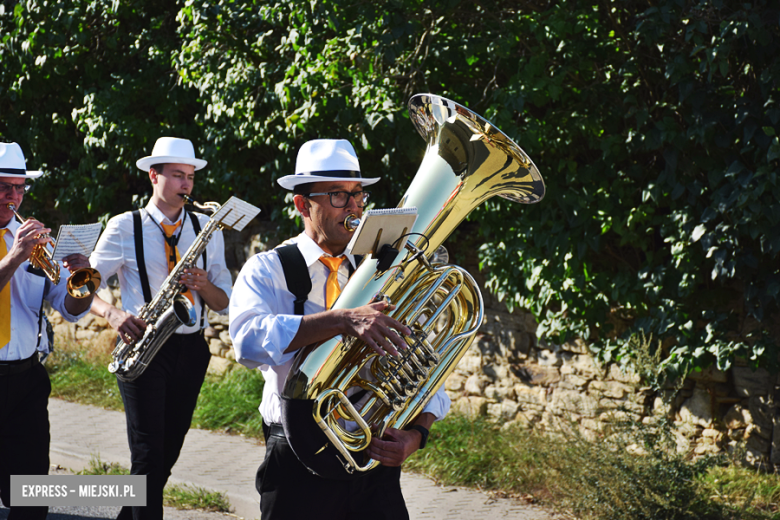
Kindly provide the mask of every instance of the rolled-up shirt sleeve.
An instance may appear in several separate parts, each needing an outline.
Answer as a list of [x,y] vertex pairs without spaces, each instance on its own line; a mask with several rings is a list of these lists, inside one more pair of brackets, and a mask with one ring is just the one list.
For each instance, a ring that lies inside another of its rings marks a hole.
[[75,322],[85,316],[89,313],[89,307],[81,313],[77,315],[71,314],[67,309],[65,302],[67,294],[67,280],[71,273],[60,265],[60,274],[61,282],[55,285],[46,279],[46,286],[47,290],[45,299],[49,302],[53,309],[57,310],[67,322]]
[[102,279],[100,286],[101,289],[107,287],[107,282],[110,277],[118,272],[120,268],[125,262],[123,244],[123,236],[129,235],[133,235],[132,222],[124,214],[110,219],[105,229],[101,235],[94,250],[91,255],[89,260],[92,267],[96,269],[101,273]]
[[273,260],[275,253],[254,255],[243,267],[234,285],[229,307],[229,330],[237,361],[250,369],[264,365],[275,366],[284,364],[293,357],[294,353],[284,353],[298,331],[302,320],[301,316],[280,313],[278,302],[284,298],[278,294],[273,282],[274,277],[284,279],[281,269]]
[[443,419],[447,414],[451,406],[451,400],[444,390],[444,385],[442,385],[426,406],[425,406],[422,413],[430,413],[436,417],[436,421]]
[[[218,231],[213,234],[208,246],[209,250],[209,260],[207,276],[210,282],[225,293],[229,299],[232,295],[232,278],[230,272],[227,267],[224,252],[224,239],[222,231]],[[218,311],[212,311],[218,314],[223,315],[228,313],[229,307]]]

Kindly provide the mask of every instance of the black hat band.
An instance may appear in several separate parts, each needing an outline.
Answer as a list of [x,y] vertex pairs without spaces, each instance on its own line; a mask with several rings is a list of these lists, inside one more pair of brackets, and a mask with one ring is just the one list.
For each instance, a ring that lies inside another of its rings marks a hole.
[[0,168],[0,173],[10,174],[15,175],[26,175],[27,173],[28,172],[24,169],[8,168]]
[[326,177],[349,178],[362,178],[360,171],[340,170],[333,171],[302,172],[296,174],[296,176],[313,176]]

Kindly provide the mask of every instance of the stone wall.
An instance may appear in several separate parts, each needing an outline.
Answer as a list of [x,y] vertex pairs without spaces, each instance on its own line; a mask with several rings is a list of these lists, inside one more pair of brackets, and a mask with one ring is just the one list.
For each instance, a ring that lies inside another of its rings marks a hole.
[[[509,313],[504,306],[483,289],[486,306],[486,319],[476,339],[444,386],[453,401],[453,409],[474,416],[489,416],[505,424],[516,423],[542,430],[554,430],[574,424],[585,437],[597,439],[607,423],[618,417],[629,417],[650,425],[663,416],[674,422],[678,448],[698,455],[744,449],[744,458],[751,464],[768,469],[780,466],[780,423],[776,403],[780,402],[780,380],[763,370],[755,372],[745,366],[736,366],[727,373],[712,369],[702,372],[659,392],[643,387],[637,374],[624,372],[616,365],[600,366],[590,354],[586,344],[582,340],[556,346],[536,340],[536,319],[530,313],[519,310]],[[55,332],[62,338],[75,340],[111,351],[115,336],[102,318],[87,316],[75,325],[67,323],[55,314],[52,318]],[[228,331],[228,317],[210,312],[206,335],[212,355],[209,371],[219,373],[236,366]],[[226,256],[234,275],[249,256],[274,245],[261,240],[263,229],[257,226],[240,234],[226,234]],[[100,293],[105,298],[118,304],[119,291],[117,287]],[[474,262],[466,260],[466,266],[484,288],[482,278]]]
[[[486,305],[486,319],[475,341],[445,384],[445,388],[452,399],[454,408],[469,414],[489,416],[503,424],[517,423],[537,429],[557,431],[575,424],[586,438],[598,439],[605,426],[616,418],[627,418],[653,425],[662,417],[673,423],[678,449],[698,455],[735,452],[749,464],[768,470],[780,468],[780,378],[762,369],[756,371],[739,364],[727,372],[712,368],[691,375],[683,381],[674,381],[658,392],[644,386],[636,373],[623,371],[617,364],[601,366],[590,353],[586,344],[580,340],[561,345],[547,344],[536,339],[536,322],[532,314],[519,310],[509,313],[504,306],[483,289]],[[484,288],[483,279],[474,262],[467,262],[466,266]]]

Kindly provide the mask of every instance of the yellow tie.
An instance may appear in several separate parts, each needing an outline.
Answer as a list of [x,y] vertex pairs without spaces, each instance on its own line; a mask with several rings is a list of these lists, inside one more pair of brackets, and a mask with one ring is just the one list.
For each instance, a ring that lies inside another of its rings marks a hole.
[[345,257],[331,257],[323,255],[319,260],[330,269],[330,273],[326,282],[326,301],[327,309],[330,309],[342,291],[338,281],[338,271],[339,267],[343,261]]
[[[0,348],[4,348],[10,341],[11,335],[11,279],[0,292]],[[0,261],[7,255],[7,248],[4,236],[7,229],[2,229],[0,232]]]
[[[180,255],[177,247],[173,246],[166,239],[165,244],[166,256],[168,264],[168,272],[170,273],[176,266],[180,259]],[[170,239],[181,224],[181,222],[177,222],[176,224],[161,224],[165,232],[166,237]],[[182,292],[190,301],[194,306],[194,298],[191,291],[190,291],[185,287]]]

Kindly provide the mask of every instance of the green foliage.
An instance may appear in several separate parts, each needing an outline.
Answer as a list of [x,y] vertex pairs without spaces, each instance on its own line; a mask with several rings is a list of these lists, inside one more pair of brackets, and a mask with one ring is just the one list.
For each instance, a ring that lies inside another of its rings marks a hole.
[[[31,195],[38,218],[50,222],[62,211],[73,221],[89,220],[129,208],[147,199],[151,191],[147,175],[134,166],[136,160],[150,152],[154,140],[162,134],[187,135],[198,141],[200,136],[191,114],[199,109],[195,92],[177,87],[178,78],[169,57],[179,46],[174,12],[161,2],[118,2],[106,0],[82,0],[72,2],[20,2],[0,16],[0,111],[0,137],[21,143],[30,167],[43,170],[48,175],[36,183]],[[40,214],[43,209],[57,211]]]
[[703,458],[693,461],[686,455],[677,452],[670,426],[664,423],[653,426],[615,420],[593,440],[578,434],[574,423],[572,432],[545,435],[536,430],[521,429],[516,425],[501,427],[483,418],[474,419],[452,414],[435,425],[425,450],[416,452],[405,464],[405,468],[426,473],[445,484],[472,486],[491,492],[520,497],[552,505],[568,516],[589,520],[607,519],[668,520],[696,520],[771,519],[776,512],[778,477],[724,464],[720,458]]
[[208,490],[198,486],[175,484],[167,484],[163,493],[163,502],[165,506],[186,510],[196,509],[213,512],[220,512],[229,513],[231,508],[229,500],[225,494],[221,492]]
[[674,374],[715,363],[726,370],[737,356],[776,369],[778,352],[776,323],[780,296],[780,193],[777,171],[780,148],[778,94],[780,42],[777,8],[768,0],[737,4],[715,0],[608,1],[546,3],[500,0],[487,5],[456,0],[397,0],[381,3],[186,0],[172,7],[147,0],[125,4],[100,0],[78,0],[66,3],[20,2],[0,15],[0,138],[21,142],[31,165],[52,172],[32,194],[35,214],[58,209],[74,221],[101,218],[144,202],[150,193],[146,176],[133,166],[160,134],[189,136],[210,165],[199,178],[196,194],[199,200],[223,200],[232,193],[260,206],[284,236],[299,224],[275,179],[292,171],[297,146],[313,137],[346,137],[355,144],[366,174],[384,176],[371,197],[379,207],[396,205],[421,161],[426,146],[414,133],[404,106],[411,94],[426,91],[446,96],[474,109],[521,144],[540,168],[549,190],[546,199],[532,207],[491,200],[471,215],[468,229],[479,232],[481,266],[486,270],[488,287],[510,307],[528,308],[539,318],[541,338],[559,343],[577,335],[591,342],[602,360],[627,362],[633,355],[627,339],[640,330],[663,343],[666,368]]
[[547,495],[549,471],[545,467],[546,450],[538,449],[546,442],[542,434],[516,429],[504,431],[483,418],[472,420],[460,414],[452,414],[434,425],[428,445],[405,462],[404,469],[424,473],[448,485],[461,485],[479,488],[483,490],[514,495]]
[[761,474],[749,468],[742,467],[737,464],[712,468],[702,480],[703,484],[708,488],[708,494],[721,503],[741,504],[745,507],[758,508],[774,514],[773,518],[780,518],[780,474]]
[[[531,142],[520,140],[543,167],[551,194],[519,223],[496,211],[484,212],[486,235],[498,238],[482,247],[484,266],[491,268],[489,285],[511,304],[529,308],[541,319],[541,334],[560,342],[576,334],[595,341],[603,361],[621,360],[632,353],[624,339],[633,330],[643,330],[672,345],[666,364],[674,373],[715,362],[725,370],[737,354],[766,365],[777,360],[777,344],[763,334],[777,311],[780,249],[777,165],[772,136],[780,115],[775,108],[778,32],[765,3],[733,7],[723,2],[667,2],[647,9],[645,4],[624,1],[618,9],[584,7],[559,13],[524,19],[529,32],[524,39],[526,66],[502,83],[516,86],[523,93],[526,136],[531,131]],[[541,55],[545,70],[539,71],[530,65]],[[547,148],[533,153],[538,144]]]
[[198,403],[193,417],[192,426],[197,428],[226,431],[254,437],[262,437],[262,418],[258,411],[258,406],[262,398],[264,381],[259,370],[249,370],[242,367],[237,367],[221,375],[207,375],[200,393]]
[[612,518],[630,518],[640,520],[688,520],[730,518],[726,510],[707,496],[699,481],[718,460],[706,457],[691,462],[686,455],[677,452],[670,428],[657,429],[630,423],[615,423],[598,447],[575,435],[567,439],[561,448],[560,457],[549,462],[561,479],[558,490],[564,503],[578,516],[587,519]]
[[79,475],[130,475],[130,470],[115,462],[109,463],[102,460],[99,454],[97,455],[92,455],[88,464],[84,469],[76,473]]
[[118,389],[115,376],[106,370],[110,358],[103,356],[94,356],[90,351],[82,349],[75,343],[58,342],[53,352],[47,359],[45,365],[50,377],[52,386],[51,396],[61,398],[68,401],[92,405],[114,410],[124,410],[123,404]]

